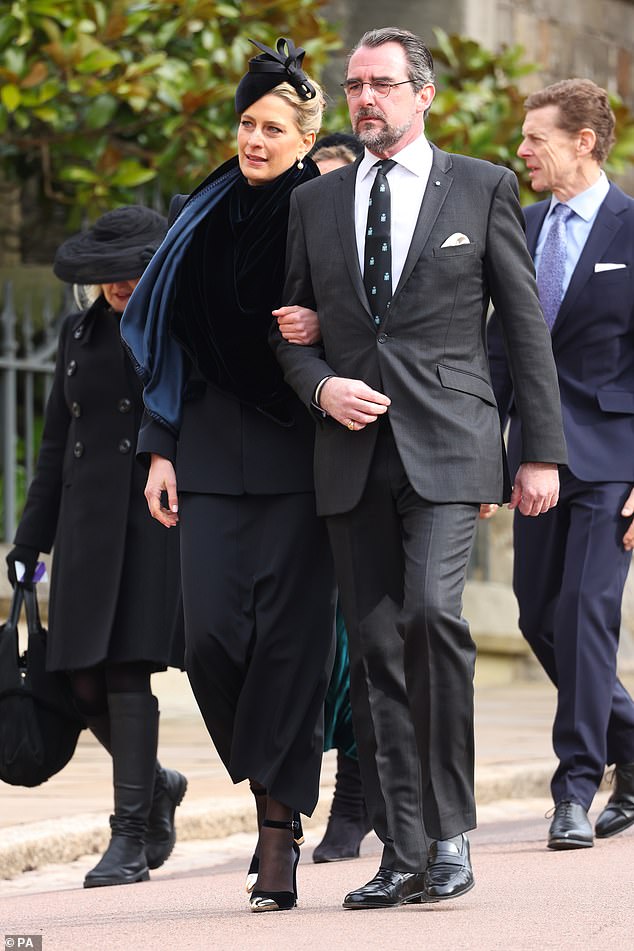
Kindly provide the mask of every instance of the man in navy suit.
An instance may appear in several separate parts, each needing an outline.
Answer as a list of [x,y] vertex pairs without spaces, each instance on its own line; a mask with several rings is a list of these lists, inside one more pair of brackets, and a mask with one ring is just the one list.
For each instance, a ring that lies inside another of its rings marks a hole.
[[[634,201],[606,178],[602,166],[614,141],[614,117],[605,91],[588,80],[574,79],[556,83],[528,97],[519,155],[526,163],[535,192],[551,191],[552,197],[525,209],[528,246],[534,258],[545,320],[552,328],[552,345],[557,367],[569,461],[562,469],[560,504],[537,520],[514,513],[514,588],[519,604],[521,630],[558,692],[552,744],[559,761],[551,786],[555,809],[547,843],[550,849],[573,849],[593,846],[593,831],[586,815],[608,764],[615,764],[615,789],[594,827],[597,837],[609,837],[634,824],[634,702],[618,679],[616,667],[623,590],[634,542]],[[488,333],[493,388],[503,417],[510,415],[508,455],[512,473],[518,465],[521,428],[506,364],[503,329],[493,315]],[[486,517],[496,506],[485,506],[482,514]]]

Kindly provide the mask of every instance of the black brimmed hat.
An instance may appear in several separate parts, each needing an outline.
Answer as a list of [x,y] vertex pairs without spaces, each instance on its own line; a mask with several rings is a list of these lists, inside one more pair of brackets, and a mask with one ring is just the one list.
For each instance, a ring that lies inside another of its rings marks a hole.
[[129,205],[104,213],[90,228],[67,239],[56,251],[53,269],[57,277],[69,283],[84,284],[104,284],[139,278],[165,236],[167,229],[167,220],[155,211],[140,205]]

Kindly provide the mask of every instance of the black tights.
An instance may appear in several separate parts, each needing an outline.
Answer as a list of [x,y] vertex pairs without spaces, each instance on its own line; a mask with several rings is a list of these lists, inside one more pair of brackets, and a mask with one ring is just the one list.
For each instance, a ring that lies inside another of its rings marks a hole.
[[153,666],[143,661],[124,663],[107,663],[93,667],[69,672],[73,692],[78,708],[83,715],[89,717],[99,716],[108,710],[107,693],[151,693],[150,678]]

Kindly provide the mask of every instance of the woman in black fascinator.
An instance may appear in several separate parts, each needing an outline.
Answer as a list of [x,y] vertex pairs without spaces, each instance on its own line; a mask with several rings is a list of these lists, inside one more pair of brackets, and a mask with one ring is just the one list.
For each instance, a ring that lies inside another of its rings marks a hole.
[[[300,813],[310,815],[318,801],[323,705],[332,661],[335,595],[333,569],[324,525],[316,518],[312,468],[314,422],[286,383],[267,342],[273,311],[282,304],[288,210],[292,190],[320,173],[308,156],[320,127],[324,103],[320,88],[302,70],[304,51],[285,38],[273,49],[260,45],[236,91],[237,155],[212,173],[191,195],[174,198],[170,212],[172,227],[133,295],[122,321],[122,335],[144,384],[145,415],[137,450],[151,461],[145,495],[152,515],[167,528],[180,524],[187,671],[208,731],[234,783],[248,779],[255,798],[259,836],[247,883],[253,912],[291,909],[297,904],[296,871],[301,838]],[[298,308],[297,323],[317,322],[314,313]],[[161,505],[161,492],[167,491],[168,506]],[[285,316],[292,333],[294,314]]]

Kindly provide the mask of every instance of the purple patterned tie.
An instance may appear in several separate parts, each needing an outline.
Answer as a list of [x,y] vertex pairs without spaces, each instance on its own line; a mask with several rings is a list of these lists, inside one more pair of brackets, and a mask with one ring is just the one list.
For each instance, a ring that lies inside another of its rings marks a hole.
[[552,213],[552,223],[543,245],[537,273],[537,284],[541,303],[546,323],[551,331],[555,322],[563,296],[563,287],[567,253],[567,242],[566,223],[574,213],[572,209],[563,203],[558,203]]

